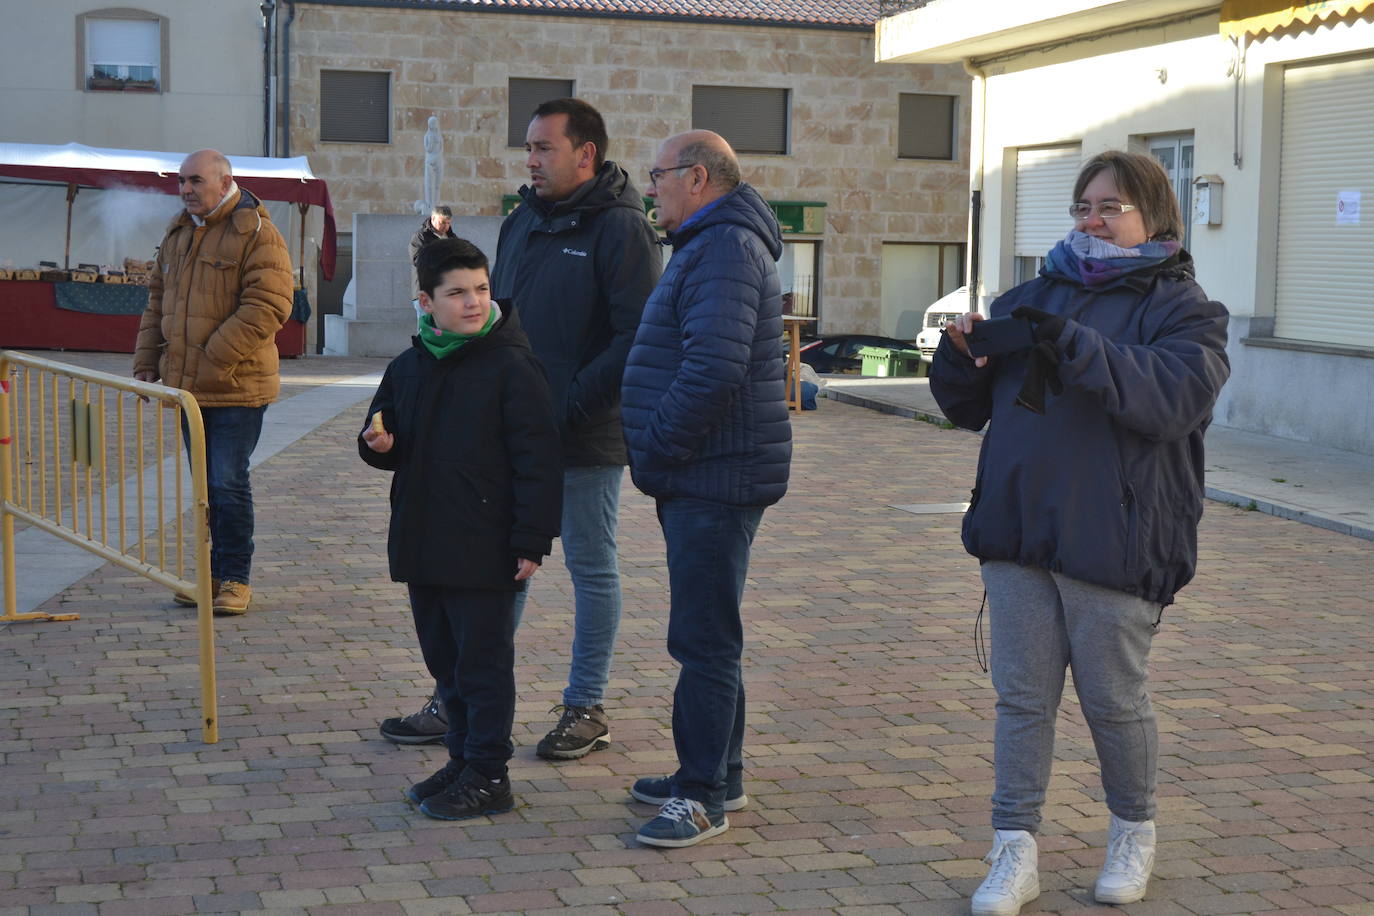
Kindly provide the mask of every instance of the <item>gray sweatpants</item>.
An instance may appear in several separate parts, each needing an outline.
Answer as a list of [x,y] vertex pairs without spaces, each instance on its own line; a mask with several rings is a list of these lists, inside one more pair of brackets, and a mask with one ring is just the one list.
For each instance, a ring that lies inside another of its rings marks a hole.
[[1072,669],[1075,688],[1098,755],[1107,808],[1123,820],[1138,821],[1154,819],[1158,741],[1157,724],[1146,688],[1148,654],[1161,606],[1124,593],[1043,570],[996,560],[981,565],[989,604],[992,680],[997,693],[995,737],[995,781],[992,822],[995,829],[1037,831],[1051,771],[1057,710],[1063,693],[1066,667]]

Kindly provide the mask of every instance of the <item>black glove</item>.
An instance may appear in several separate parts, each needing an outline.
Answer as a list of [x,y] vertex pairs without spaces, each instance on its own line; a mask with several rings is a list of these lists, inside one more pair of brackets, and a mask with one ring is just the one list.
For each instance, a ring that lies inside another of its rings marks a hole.
[[1063,393],[1063,385],[1057,374],[1060,357],[1058,350],[1050,340],[1042,340],[1029,351],[1023,384],[1015,400],[1016,404],[1043,416],[1045,412],[1045,391],[1046,385],[1055,396]]
[[1010,313],[1012,317],[1027,321],[1032,324],[1032,333],[1035,341],[1056,341],[1062,333],[1067,321],[1061,316],[1052,314],[1029,306],[1018,306]]

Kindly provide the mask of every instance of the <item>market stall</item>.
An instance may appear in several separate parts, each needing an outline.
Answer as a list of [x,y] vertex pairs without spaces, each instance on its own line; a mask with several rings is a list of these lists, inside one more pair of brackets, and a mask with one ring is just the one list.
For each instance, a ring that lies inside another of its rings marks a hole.
[[[99,149],[72,143],[64,146],[0,143],[0,347],[132,351],[139,317],[147,299],[144,271],[169,221],[180,207],[175,176],[186,153]],[[305,269],[317,259],[325,279],[332,278],[337,241],[333,213],[326,182],[311,175],[306,157],[287,159],[229,156],[236,182],[262,200],[291,249],[298,290],[292,316],[276,338],[283,357],[305,353],[314,271]]]

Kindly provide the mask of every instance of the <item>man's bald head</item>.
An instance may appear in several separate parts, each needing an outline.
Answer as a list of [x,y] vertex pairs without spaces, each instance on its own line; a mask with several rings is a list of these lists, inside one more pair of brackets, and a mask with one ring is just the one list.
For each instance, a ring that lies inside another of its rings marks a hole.
[[676,158],[677,162],[704,166],[711,186],[722,194],[732,191],[741,181],[739,163],[735,153],[727,141],[720,135],[709,130],[697,129],[673,135],[664,144],[665,150]]
[[214,149],[203,149],[191,153],[182,163],[178,177],[179,194],[189,215],[203,218],[216,208],[228,193],[233,183],[231,163],[223,154]]
[[741,183],[739,165],[734,153],[724,138],[708,130],[693,130],[671,136],[660,145],[654,166],[650,171],[651,183],[646,193],[657,202],[654,211],[657,224],[670,233],[683,226],[697,211],[734,190]]

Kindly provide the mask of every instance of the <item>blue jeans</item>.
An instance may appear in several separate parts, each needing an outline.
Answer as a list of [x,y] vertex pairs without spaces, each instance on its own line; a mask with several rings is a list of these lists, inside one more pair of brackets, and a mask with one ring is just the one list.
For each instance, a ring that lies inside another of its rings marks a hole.
[[752,542],[763,514],[763,508],[744,508],[689,498],[659,499],[657,512],[666,543],[670,587],[669,654],[682,666],[674,695],[672,726],[679,767],[673,778],[676,793],[702,803],[713,814],[722,810],[728,786],[742,782],[742,750],[745,716],[745,696],[742,674],[743,633],[740,609]]
[[996,829],[1037,831],[1051,773],[1056,721],[1067,669],[1071,669],[1082,712],[1095,744],[1108,810],[1126,821],[1154,819],[1158,744],[1156,719],[1146,687],[1148,655],[1161,607],[1141,598],[1040,569],[1003,561],[987,561],[981,567],[989,604],[992,681],[997,693],[994,756],[995,784],[992,823]]
[[[249,473],[249,459],[259,440],[266,407],[202,407],[201,412],[205,435],[209,510],[208,517],[211,539],[211,574],[216,579],[249,583],[254,542],[254,513]],[[187,438],[188,430],[183,416],[183,438]]]
[[[622,609],[617,547],[618,506],[624,467],[616,466],[571,467],[565,470],[560,538],[566,566],[574,588],[575,622],[568,685],[562,696],[565,706],[591,706],[603,703]],[[517,593],[514,622],[517,628],[522,618],[527,591]]]

